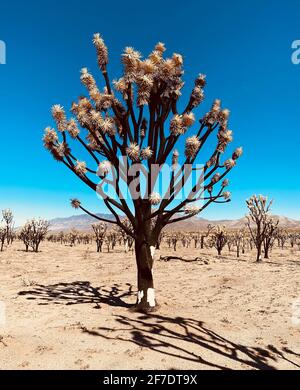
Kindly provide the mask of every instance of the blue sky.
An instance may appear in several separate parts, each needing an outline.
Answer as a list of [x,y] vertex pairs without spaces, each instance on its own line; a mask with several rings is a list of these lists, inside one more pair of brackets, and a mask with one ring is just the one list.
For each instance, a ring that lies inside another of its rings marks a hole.
[[120,75],[120,53],[125,46],[132,46],[145,54],[149,53],[157,41],[165,42],[169,54],[175,51],[184,55],[186,91],[191,87],[195,76],[200,72],[207,74],[206,104],[208,108],[214,98],[221,98],[224,105],[231,110],[230,126],[234,132],[234,146],[243,145],[245,152],[230,178],[233,197],[231,204],[213,206],[202,215],[211,218],[235,218],[246,214],[245,199],[254,193],[262,193],[275,199],[273,212],[300,219],[299,147],[300,67],[291,63],[291,43],[300,37],[299,25],[300,1],[227,0],[174,2],[154,0],[150,2],[132,1],[125,2],[79,1],[11,1],[5,0],[0,4],[0,40],[5,41],[7,49],[7,65],[0,65],[0,114],[1,150],[0,209],[9,207],[14,210],[19,224],[31,216],[55,217],[75,214],[69,205],[69,197],[79,197],[92,211],[103,211],[101,204],[95,195],[44,150],[41,141],[43,130],[51,122],[50,107],[58,102],[67,107],[84,91],[79,80],[79,70],[86,65],[94,75],[100,76],[91,39],[94,32],[101,32],[108,46],[110,54],[109,72],[112,78]]

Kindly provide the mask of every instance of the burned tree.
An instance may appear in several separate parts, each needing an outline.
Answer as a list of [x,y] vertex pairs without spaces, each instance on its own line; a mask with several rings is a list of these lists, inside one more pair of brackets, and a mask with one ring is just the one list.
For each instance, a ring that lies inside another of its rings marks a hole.
[[[257,250],[257,256],[256,261],[258,262],[262,261],[262,250],[265,240],[269,240],[268,237],[275,232],[275,231],[269,227],[273,224],[269,214],[272,201],[268,202],[268,198],[261,195],[258,196],[254,195],[248,200],[245,201],[249,210],[249,215],[247,215],[247,225],[252,239]],[[273,231],[273,233],[270,232]]]
[[[81,71],[81,80],[88,92],[88,97],[80,97],[78,101],[73,103],[71,110],[73,117],[68,118],[63,107],[59,105],[53,105],[52,112],[59,133],[49,126],[45,131],[44,144],[55,159],[63,164],[102,198],[104,204],[114,217],[112,221],[88,211],[77,199],[73,205],[103,222],[108,222],[118,225],[134,240],[138,273],[138,295],[136,309],[143,311],[154,310],[156,303],[152,271],[155,249],[161,230],[169,224],[184,220],[198,214],[213,203],[224,203],[229,201],[230,194],[226,189],[229,180],[223,178],[232,170],[242,153],[242,148],[237,148],[228,159],[222,157],[228,145],[232,140],[232,131],[228,129],[229,110],[221,108],[221,100],[215,100],[210,110],[196,121],[196,110],[204,98],[205,76],[201,74],[197,77],[189,98],[183,109],[179,109],[178,102],[183,84],[183,57],[178,53],[169,58],[164,59],[165,45],[159,42],[147,58],[143,60],[140,53],[128,46],[122,55],[123,76],[111,84],[108,74],[108,50],[100,34],[95,34],[93,42],[97,52],[98,64],[104,79],[104,89],[99,89],[94,78],[85,67]],[[199,159],[208,140],[215,136],[215,145],[206,151],[205,161]],[[167,188],[158,189],[159,177],[168,166],[168,179],[163,181]],[[77,158],[78,148],[71,148],[74,141],[81,147],[86,157]],[[127,216],[131,225],[130,229],[122,222],[121,215]],[[186,143],[184,153],[180,154],[176,148],[182,143]],[[181,196],[183,187],[188,188],[187,195]],[[196,177],[192,184],[189,180]],[[185,142],[181,138],[186,136]],[[110,191],[104,190],[108,186]]]

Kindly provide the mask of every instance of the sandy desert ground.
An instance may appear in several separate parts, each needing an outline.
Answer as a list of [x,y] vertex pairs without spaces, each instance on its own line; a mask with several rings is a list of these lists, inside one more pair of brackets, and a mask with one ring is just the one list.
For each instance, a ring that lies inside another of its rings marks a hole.
[[[6,324],[0,327],[0,369],[300,369],[300,320],[297,326],[297,311],[293,305],[300,296],[300,252],[295,249],[275,250],[270,260],[261,264],[254,264],[255,253],[243,255],[238,261],[233,253],[226,251],[219,259],[212,250],[178,249],[177,253],[192,257],[200,256],[208,262],[185,263],[180,261],[165,262],[157,261],[155,267],[155,281],[160,308],[158,312],[148,316],[129,311],[130,304],[135,303],[135,292],[136,274],[133,254],[125,254],[122,248],[118,248],[112,253],[96,253],[94,245],[79,245],[75,248],[59,244],[43,243],[38,254],[24,253],[22,243],[15,243],[0,255],[0,300],[6,307]],[[163,247],[155,256],[174,253],[170,249]]]

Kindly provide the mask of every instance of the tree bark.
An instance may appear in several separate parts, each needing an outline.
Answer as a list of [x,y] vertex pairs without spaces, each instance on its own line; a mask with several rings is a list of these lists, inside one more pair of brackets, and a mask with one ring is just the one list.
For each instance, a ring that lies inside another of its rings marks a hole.
[[200,249],[203,249],[204,247],[204,236],[201,236]]
[[261,254],[262,252],[262,245],[260,245],[262,244],[258,245],[257,250],[257,255],[256,262],[261,262],[262,260]]
[[264,250],[264,257],[265,259],[269,259],[269,247],[267,246]]
[[265,259],[269,259],[270,242],[269,240],[265,240],[267,241],[264,244],[264,257]]
[[155,310],[157,306],[155,295],[153,276],[153,259],[154,255],[155,245],[151,246],[146,240],[140,238],[135,241],[135,246],[137,269],[138,295],[136,304],[135,309],[142,312],[147,313]]

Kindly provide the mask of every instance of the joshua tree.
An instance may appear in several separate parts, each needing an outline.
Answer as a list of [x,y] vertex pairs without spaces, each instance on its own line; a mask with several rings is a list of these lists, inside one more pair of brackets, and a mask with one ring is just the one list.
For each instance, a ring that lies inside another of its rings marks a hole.
[[242,229],[235,232],[234,231],[233,240],[234,245],[235,244],[236,248],[236,252],[238,259],[240,256],[240,250],[241,246],[243,247],[244,240],[245,234],[245,233],[244,229]]
[[262,247],[266,239],[276,232],[275,230],[271,229],[271,225],[273,225],[273,222],[269,215],[271,205],[273,204],[271,200],[268,204],[268,198],[261,195],[258,196],[254,195],[248,200],[245,201],[249,210],[249,215],[247,215],[247,225],[252,239],[257,250],[257,256],[256,261],[259,262],[261,261]]
[[210,233],[214,230],[215,227],[214,226],[209,224],[208,226],[207,224],[207,228],[206,232],[201,232],[200,241],[200,249],[203,249],[204,247],[205,238],[209,237]]
[[285,244],[289,237],[288,231],[287,230],[282,228],[278,228],[277,231],[276,237],[278,244],[278,246],[282,249],[284,249]]
[[[93,42],[97,52],[98,64],[103,76],[105,86],[103,90],[99,89],[94,78],[85,67],[81,71],[81,80],[88,92],[89,97],[80,97],[78,101],[73,103],[71,110],[73,117],[68,119],[64,108],[59,105],[52,106],[52,114],[60,135],[50,126],[45,131],[44,144],[56,160],[62,163],[102,198],[105,205],[114,218],[113,222],[84,208],[77,198],[72,201],[73,206],[80,209],[101,221],[116,224],[124,230],[134,240],[138,273],[138,287],[137,310],[146,311],[154,309],[156,305],[152,272],[154,253],[160,233],[166,225],[181,221],[196,215],[213,203],[223,203],[229,201],[230,193],[224,189],[228,184],[228,180],[223,178],[232,170],[242,153],[242,148],[237,148],[228,159],[221,158],[232,138],[232,131],[228,129],[229,110],[221,108],[221,100],[215,100],[210,110],[196,121],[194,111],[204,99],[205,76],[201,74],[197,77],[189,98],[183,109],[177,104],[184,84],[182,80],[183,70],[183,57],[176,53],[170,58],[164,59],[165,45],[159,42],[147,58],[143,60],[140,53],[128,46],[122,55],[123,75],[111,85],[108,74],[108,50],[100,34],[95,34]],[[205,161],[199,160],[203,147],[215,135],[216,142]],[[78,143],[87,157],[77,158],[78,148],[72,150],[68,138]],[[167,187],[158,191],[159,175],[165,173],[165,167],[169,167],[167,180],[162,181]],[[180,155],[175,146],[184,143],[182,139],[187,132],[192,132],[185,140],[185,151]],[[121,219],[124,214],[130,222],[131,227],[126,226]],[[187,191],[183,197],[183,186]],[[108,186],[111,191],[104,191]]]
[[110,249],[114,250],[113,249],[115,248],[117,241],[117,236],[116,232],[112,231],[109,231],[106,236],[105,238],[105,242],[107,247],[107,252],[110,252]]
[[199,232],[195,233],[194,233],[192,237],[192,238],[194,241],[194,247],[196,250],[199,240],[200,236],[199,238]]
[[290,234],[289,237],[291,248],[294,248],[294,246],[296,243],[299,237],[299,234],[295,232],[294,232]]
[[219,257],[222,253],[222,251],[228,240],[228,236],[226,232],[225,226],[217,226],[212,232],[210,241],[212,246],[214,246],[217,250]]
[[275,221],[273,219],[269,219],[269,221],[267,223],[267,227],[263,244],[264,246],[264,257],[265,259],[269,259],[269,255],[270,251],[272,248],[278,232],[278,228],[279,220]]
[[25,246],[25,251],[28,252],[31,240],[32,233],[31,228],[30,222],[27,222],[22,228],[19,235],[19,239],[22,240]]
[[131,250],[133,243],[133,234],[128,234],[128,231],[131,231],[131,222],[126,218],[125,217],[122,221],[122,224],[126,226],[127,228],[125,231],[122,227],[118,227],[117,230],[117,232],[120,236],[122,240],[123,244],[125,248],[125,253],[126,253],[130,250]]
[[5,226],[0,226],[0,250],[2,253],[4,245],[7,234],[7,231]]
[[171,242],[172,240],[173,250],[176,251],[177,249],[177,243],[180,236],[180,234],[178,233],[174,233],[172,236]]
[[79,232],[75,229],[70,229],[72,230],[68,233],[67,237],[71,247],[76,245],[76,241],[77,241],[79,236]]
[[6,210],[2,210],[2,216],[6,226],[6,237],[7,243],[8,245],[12,243],[13,237],[14,223],[13,218],[13,214],[11,210],[9,209],[4,209]]
[[50,225],[49,222],[43,219],[33,219],[29,221],[23,226],[19,235],[19,238],[24,242],[26,251],[27,253],[30,246],[32,248],[34,252],[38,252],[39,245],[43,241],[47,234]]
[[232,247],[234,244],[234,238],[232,234],[228,234],[227,237],[227,243],[228,251],[231,252]]
[[60,242],[62,246],[63,243],[64,238],[65,240],[65,235],[63,231],[60,231],[57,236],[57,237]]
[[107,231],[107,224],[101,222],[97,224],[92,224],[92,226],[95,236],[97,247],[97,252],[102,252],[102,250],[103,242],[104,242]]

